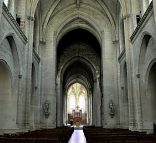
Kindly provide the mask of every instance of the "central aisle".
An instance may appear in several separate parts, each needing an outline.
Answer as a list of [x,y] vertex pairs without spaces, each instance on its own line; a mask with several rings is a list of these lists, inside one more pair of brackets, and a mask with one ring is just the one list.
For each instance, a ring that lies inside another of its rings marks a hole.
[[84,135],[83,130],[74,130],[74,131],[68,143],[86,143],[86,139]]

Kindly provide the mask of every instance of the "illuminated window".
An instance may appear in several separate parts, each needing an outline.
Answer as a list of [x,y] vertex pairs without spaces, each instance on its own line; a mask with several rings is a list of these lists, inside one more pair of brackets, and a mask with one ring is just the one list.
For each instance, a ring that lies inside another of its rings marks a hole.
[[82,94],[79,98],[79,108],[83,111],[81,112],[85,112],[85,104],[86,106],[85,100],[85,96],[83,95]]
[[87,108],[86,110],[87,101],[86,103],[87,99],[87,91],[85,87],[81,84],[80,83],[76,83],[72,85],[71,85],[69,89],[68,88],[67,97],[67,111],[68,113],[72,113],[73,109],[74,110],[76,111],[77,109],[82,110],[83,113],[86,112]]
[[5,5],[8,6],[9,0],[4,0]]
[[74,110],[76,106],[76,102],[75,97],[76,96],[73,95],[69,96],[69,111],[68,109],[69,113],[72,113],[72,110]]
[[149,5],[152,1],[153,0],[149,0]]

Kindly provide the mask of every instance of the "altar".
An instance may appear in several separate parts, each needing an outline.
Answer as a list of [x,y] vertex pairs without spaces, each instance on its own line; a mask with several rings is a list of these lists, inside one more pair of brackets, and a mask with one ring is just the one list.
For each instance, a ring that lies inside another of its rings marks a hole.
[[75,107],[78,109],[73,109],[72,112],[72,114],[68,114],[68,119],[71,125],[71,123],[74,125],[78,126],[87,124],[87,114],[82,112],[81,108],[80,110],[79,107]]

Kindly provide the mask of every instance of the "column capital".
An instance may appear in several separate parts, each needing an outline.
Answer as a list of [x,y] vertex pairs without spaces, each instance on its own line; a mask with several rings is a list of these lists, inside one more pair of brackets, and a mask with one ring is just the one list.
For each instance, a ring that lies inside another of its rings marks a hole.
[[27,19],[31,21],[35,21],[35,18],[32,16],[27,16]]
[[1,0],[0,3],[0,20],[1,22],[1,18],[3,6],[3,1]]
[[131,14],[128,14],[123,16],[123,20],[125,20],[129,18],[130,18]]

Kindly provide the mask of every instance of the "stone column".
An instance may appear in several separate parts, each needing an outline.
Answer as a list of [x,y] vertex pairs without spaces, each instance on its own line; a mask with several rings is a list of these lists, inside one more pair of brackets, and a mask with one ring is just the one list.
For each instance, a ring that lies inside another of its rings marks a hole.
[[[120,48],[120,44],[124,44],[123,43],[119,43],[119,40],[117,39],[116,38],[113,42],[114,50],[116,50],[116,71],[117,75],[115,76],[117,76],[116,87],[117,94],[115,95],[117,96],[116,100],[116,104],[118,108],[117,107],[116,112],[119,114],[116,114],[117,118],[117,120],[116,120],[118,127],[120,124],[120,114],[119,116],[120,112],[120,108],[119,110],[120,104],[120,96],[121,92],[120,87],[120,75],[121,77],[120,73],[121,71],[120,70],[120,66],[118,62],[118,59],[120,55],[120,50],[121,52]],[[122,46],[123,47],[122,52],[124,51],[124,47]]]
[[97,105],[96,107],[97,104],[96,97],[97,99],[96,94],[96,84],[98,84],[94,82],[94,86],[93,95],[93,113],[92,117],[93,115],[93,120],[92,121],[93,125],[97,126],[96,125],[97,121],[96,115],[97,116],[96,112],[97,114]]
[[37,74],[38,72],[37,79],[37,83],[35,88],[36,90],[36,98],[37,102],[36,111],[37,113],[35,123],[36,128],[39,128],[40,126],[40,116],[41,112],[40,114],[41,108],[40,109],[41,105],[41,101],[40,103],[41,94],[40,91],[41,93],[41,63],[39,63],[38,69]]
[[97,72],[97,76],[94,82],[94,86],[93,97],[93,125],[97,126],[101,126],[101,109],[102,111],[101,102],[101,92],[99,84],[99,76]]
[[156,22],[156,0],[153,0],[153,6],[154,12],[155,24]]
[[[149,1],[147,0],[142,0],[142,15],[145,13],[149,5]],[[152,0],[154,1],[156,0]]]
[[42,69],[42,101],[40,101],[44,103],[46,99],[47,100],[49,104],[49,110],[50,114],[49,114],[48,118],[44,118],[44,119],[43,123],[44,127],[51,128],[56,127],[57,116],[56,107],[57,109],[56,91],[56,59],[56,32],[51,30],[52,31],[47,31],[49,30],[47,27],[46,40],[46,45],[44,49],[42,49],[42,55],[41,59]]
[[120,27],[119,32],[119,38],[120,36],[119,41],[118,43],[121,44],[117,47],[119,47],[118,53],[119,51],[119,56],[124,50],[125,46],[124,43],[125,45],[124,40],[124,33],[123,35],[124,31],[124,27],[122,23],[122,18],[120,21],[119,29]]
[[2,12],[3,6],[3,0],[1,0],[0,3],[0,23],[1,21]]
[[62,91],[63,93],[62,88],[62,83],[63,83],[61,79],[60,78],[58,84],[57,82],[56,93],[57,91],[56,98],[56,102],[57,112],[56,110],[57,114],[57,118],[56,116],[57,120],[56,123],[57,121],[57,126],[62,126],[63,124],[63,109],[66,107],[63,107],[63,102],[64,98],[61,96],[65,96],[66,95],[62,95]]
[[92,125],[92,117],[93,119],[92,114],[92,106],[93,108],[92,97],[93,95],[91,91],[91,88],[89,88],[88,95],[88,115],[89,121],[89,125]]
[[[131,98],[132,96],[133,115],[133,127],[135,130],[139,130],[143,128],[142,118],[141,105],[141,100],[139,88],[139,81],[140,75],[135,70],[135,66],[136,61],[133,61],[133,46],[131,42],[130,43],[129,38],[132,34],[134,32],[132,22],[133,20],[130,14],[129,16],[125,18],[124,22],[125,26],[125,32],[129,33],[129,37],[128,37],[126,37],[126,40],[125,40],[127,44],[126,47],[126,60],[130,59],[129,60],[127,63],[127,67],[128,83],[128,95],[132,94]],[[145,0],[143,0],[142,3],[140,1],[140,5],[141,3],[143,7],[143,11],[144,13],[147,9],[149,5],[149,1]],[[129,87],[129,82],[130,82],[130,84],[134,86],[131,86],[131,89]],[[132,15],[134,11],[134,10],[132,7]],[[144,14],[143,12],[142,14]],[[129,47],[128,45],[129,43]],[[130,73],[131,71],[131,75]],[[131,91],[129,91],[130,89]],[[128,29],[130,30],[127,30]]]
[[105,44],[104,40],[105,36],[104,38],[104,31],[101,31],[101,40],[102,38],[101,45],[102,45],[101,50],[102,48],[101,53],[101,66],[102,64],[101,69],[102,67],[101,72],[101,77],[102,75],[101,80],[102,78],[101,85],[102,83],[101,87],[102,89],[101,90],[103,94],[102,97],[101,106],[102,104],[101,109],[101,122],[103,123],[101,123],[104,128],[105,124],[106,114],[104,113],[105,111],[105,104],[104,97],[105,99],[104,90],[104,76],[103,78],[104,72],[104,63],[103,65],[104,59],[104,52],[105,54],[104,49]]
[[30,105],[31,89],[31,78],[32,64],[33,42],[33,34],[34,22],[34,18],[32,17],[28,17],[26,21],[26,23],[25,27],[27,32],[26,31],[26,35],[28,38],[28,43],[25,49],[25,58],[26,56],[25,61],[27,63],[23,63],[27,66],[25,67],[26,69],[26,82],[25,97],[25,111],[23,115],[25,119],[25,124],[28,125],[30,124]]
[[42,53],[44,53],[44,49],[46,48],[46,42],[41,40],[39,41],[40,53],[39,51],[41,59],[40,62],[40,66],[39,73],[40,73],[38,77],[40,82],[39,81],[40,85],[37,86],[40,88],[40,95],[39,93],[40,97],[39,96],[40,104],[40,108],[39,111],[40,109],[39,114],[40,114],[38,126],[43,127],[44,127],[44,122],[45,118],[43,110],[44,98],[43,89],[42,85],[43,86],[42,80],[44,80],[42,78],[43,74],[42,63],[43,65],[42,57]]
[[25,123],[23,122],[25,122],[23,116],[24,118],[23,114],[25,106],[24,108],[23,104],[23,99],[24,101],[23,97],[24,95],[23,91],[25,90],[24,85],[25,87],[24,82],[24,75],[18,75],[18,91],[17,106],[17,116],[16,120],[17,126],[21,129],[23,129],[25,127]]
[[96,95],[93,96],[96,96],[96,103],[97,101],[96,106],[97,112],[96,110],[97,115],[96,119],[97,117],[96,121],[97,123],[96,124],[97,126],[101,126],[101,121],[102,121],[101,117],[102,113],[102,108],[101,104],[102,106],[101,101],[101,95],[100,82],[99,80],[100,76],[98,72],[97,74],[97,78],[96,89],[97,87],[96,92],[97,90]]
[[16,8],[15,4],[16,6],[15,0],[14,1],[10,1],[10,2],[8,6],[9,11],[16,20]]
[[129,110],[129,128],[133,130],[134,128],[135,130],[135,121],[134,104],[133,90],[132,81],[132,74],[133,76],[132,71],[133,73],[132,67],[132,63],[131,59],[132,53],[132,46],[130,42],[130,37],[132,33],[133,29],[133,23],[132,25],[133,17],[132,18],[130,14],[129,14],[128,14],[124,16],[124,25],[125,41],[125,45],[126,55],[127,71],[127,78],[128,84],[127,82],[128,88],[128,94]]
[[26,0],[22,0],[22,1],[19,0],[17,4],[18,4],[17,11],[16,9],[17,13],[17,14],[20,18],[20,27],[22,31],[25,31],[25,24],[26,12],[26,8],[27,4]]
[[140,82],[139,84],[140,78],[140,74],[138,74],[134,73],[133,80],[134,90],[134,94],[135,108],[136,119],[137,125],[136,123],[137,129],[138,130],[144,129],[143,128],[142,113],[141,99],[140,95],[141,97],[140,92]]

